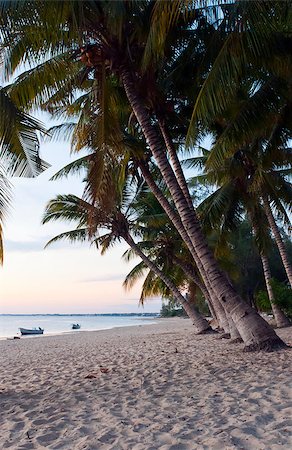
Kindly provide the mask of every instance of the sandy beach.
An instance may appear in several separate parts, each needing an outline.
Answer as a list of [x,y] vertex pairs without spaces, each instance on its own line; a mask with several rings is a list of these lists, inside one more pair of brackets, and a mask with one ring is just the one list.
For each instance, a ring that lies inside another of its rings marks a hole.
[[[1,362],[0,383],[1,413],[0,418],[0,447],[4,449],[133,450],[193,450],[197,449],[228,450],[234,449],[255,450],[276,450],[292,448],[292,398],[291,369],[292,349],[271,353],[242,353],[242,344],[233,344],[214,335],[204,336],[194,335],[190,321],[186,319],[161,319],[154,325],[137,326],[96,332],[79,332],[67,335],[0,341]],[[279,330],[279,336],[292,345],[292,328]]]

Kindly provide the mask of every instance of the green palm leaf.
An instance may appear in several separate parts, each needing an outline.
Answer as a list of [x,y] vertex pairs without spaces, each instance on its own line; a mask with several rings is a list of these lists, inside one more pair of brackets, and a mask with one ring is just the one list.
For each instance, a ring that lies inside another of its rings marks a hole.
[[0,128],[0,158],[10,175],[15,176],[21,176],[32,177],[36,176],[50,166],[39,157],[39,141],[37,131],[44,132],[42,125],[36,120],[18,109],[9,97],[4,89],[0,89],[0,107],[1,111]]
[[[142,261],[133,268],[127,275],[123,283],[123,287],[127,290],[128,290],[132,289],[135,284],[144,276],[145,272],[149,270],[145,265],[146,264]],[[137,257],[136,255],[133,256]]]
[[77,229],[65,232],[58,235],[48,241],[45,246],[45,249],[52,245],[53,244],[60,241],[67,241],[70,243],[84,242],[88,241],[88,236],[87,229],[85,228],[83,229],[79,228],[81,229]]

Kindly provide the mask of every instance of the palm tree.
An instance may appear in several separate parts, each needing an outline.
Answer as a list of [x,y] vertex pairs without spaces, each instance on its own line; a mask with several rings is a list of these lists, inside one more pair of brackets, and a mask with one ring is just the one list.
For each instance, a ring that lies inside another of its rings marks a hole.
[[[92,131],[96,123],[97,127],[100,128],[100,120],[98,116],[93,112],[90,117],[84,118],[83,112],[77,124],[72,123],[66,124],[63,126],[54,127],[54,131],[57,135],[61,131],[72,131],[72,127],[75,128],[73,139],[74,145],[76,149],[78,149],[85,145],[90,146],[95,146],[96,147],[99,143],[100,137],[95,138],[95,140],[91,139],[88,139],[88,136],[92,136]],[[100,179],[100,173],[99,173],[97,178],[97,173],[102,171],[101,168],[104,168],[102,151],[98,154],[96,154],[95,161],[92,167],[91,172],[91,177],[88,178],[96,180],[96,179]],[[74,112],[78,112],[82,103],[86,103],[86,112],[88,117],[88,105],[92,98],[91,90],[89,93],[86,98],[83,94],[81,97],[81,101],[78,99],[73,103],[73,109],[71,104],[68,108],[68,113],[69,117],[72,113],[72,109]],[[47,105],[49,110],[56,111],[56,102],[54,95],[52,100],[47,101]],[[27,83],[28,76],[26,73],[26,77],[21,77],[24,78],[16,83],[16,94],[19,90],[19,88],[24,82],[24,88]],[[113,115],[103,120],[103,122],[107,123],[112,125],[113,121]],[[135,155],[136,161],[139,167],[144,167],[143,161],[137,161],[137,151],[135,148]],[[63,105],[64,101],[61,96],[61,100],[59,97],[60,106],[62,113],[64,110]],[[95,89],[91,82],[89,85],[89,90]],[[36,98],[30,100],[30,101],[39,102],[37,95]],[[70,81],[72,86],[75,81],[74,76]],[[112,147],[116,143],[112,139],[110,142]],[[95,183],[95,191],[101,187]],[[92,191],[92,187],[89,182],[88,191]],[[117,140],[120,146],[120,141],[121,137],[119,135]],[[15,96],[15,87],[12,87],[12,91]],[[111,107],[107,109],[107,113],[113,109]],[[44,64],[40,69],[44,70]],[[36,70],[34,70],[32,75],[34,76]],[[109,136],[108,129],[106,134],[106,135]],[[185,240],[188,237],[184,234]],[[50,65],[50,61],[48,61],[47,65]],[[57,61],[53,61],[54,66]],[[111,103],[107,102],[107,107]],[[96,109],[94,105],[92,109]],[[101,158],[97,157],[101,154]],[[109,86],[108,84],[107,88],[108,90]],[[73,75],[75,76],[75,71]],[[70,167],[67,169],[70,170]],[[39,68],[37,72],[38,74]],[[118,129],[118,125],[116,128]]]
[[[130,223],[118,206],[113,211],[105,210],[104,206],[97,203],[93,205],[73,195],[67,195],[63,196],[59,195],[48,203],[43,220],[43,224],[53,220],[64,220],[77,222],[76,228],[71,231],[66,232],[59,235],[50,240],[47,245],[49,245],[61,239],[66,239],[71,242],[80,241],[90,241],[98,247],[100,246],[103,252],[116,241],[124,239],[135,253],[140,257],[147,267],[163,281],[174,297],[182,306],[192,320],[197,334],[203,333],[210,329],[208,322],[190,306],[171,279],[148,257],[144,254],[139,246],[134,241],[130,233]],[[97,232],[99,228],[110,230],[108,233],[98,237]],[[91,225],[88,226],[89,220]]]
[[283,264],[285,268],[288,279],[291,287],[292,287],[292,268],[288,258],[287,252],[283,241],[278,227],[275,220],[270,206],[270,202],[267,199],[267,197],[263,196],[263,202],[265,213],[268,219],[269,223],[269,225],[272,231],[279,250]]
[[[267,248],[270,243],[270,239],[267,221],[257,195],[253,195],[253,190],[250,190],[250,184],[254,182],[250,176],[250,168],[253,167],[252,160],[248,165],[246,160],[249,154],[246,150],[243,162],[239,154],[225,161],[224,165],[220,171],[209,171],[201,177],[216,184],[219,188],[203,201],[199,208],[202,219],[208,228],[216,227],[220,229],[222,235],[228,231],[234,229],[238,224],[245,210],[246,211],[253,227],[262,263],[267,289],[278,328],[289,325],[289,321],[280,309],[274,299],[270,283],[271,277],[267,255]],[[206,157],[196,159],[190,163],[195,164],[205,159],[206,161]],[[255,152],[251,153],[254,157]]]
[[[223,150],[227,158],[234,154],[240,161],[249,179],[248,188],[251,193],[260,194],[266,215],[276,240],[283,263],[290,283],[292,279],[292,270],[277,226],[272,211],[271,206],[289,227],[290,221],[286,211],[291,212],[291,199],[292,189],[289,180],[291,173],[291,150],[288,145],[291,137],[291,128],[289,122],[291,114],[291,101],[286,92],[288,85],[280,86],[277,90],[277,99],[274,92],[278,84],[269,82],[270,86],[264,85],[260,87],[244,101],[241,97],[241,106],[232,119],[230,117],[228,126],[221,127],[220,134],[206,163],[209,168],[220,170],[222,163],[220,155]],[[253,121],[253,133],[249,137],[245,132],[241,133],[248,121]],[[257,110],[260,120],[256,119],[254,115]],[[243,90],[240,95],[243,97]]]
[[[105,152],[110,150],[103,131],[106,125],[104,108],[106,95],[107,81],[121,83],[123,93],[126,97],[146,140],[150,153],[154,158],[168,187],[180,220],[178,230],[181,235],[187,235],[189,248],[206,284],[211,285],[221,304],[234,321],[245,343],[247,348],[269,348],[283,344],[276,334],[254,310],[244,303],[220,270],[207,244],[194,211],[190,208],[175,174],[167,158],[165,141],[159,132],[155,112],[150,108],[153,101],[152,92],[156,96],[157,73],[161,73],[159,66],[148,65],[146,71],[143,65],[142,58],[152,13],[155,3],[118,2],[118,9],[116,2],[66,2],[42,3],[21,2],[20,7],[15,9],[15,4],[1,7],[5,25],[12,24],[3,28],[3,35],[7,42],[14,42],[7,53],[6,47],[6,61],[12,53],[14,67],[27,56],[26,49],[30,48],[29,59],[35,58],[47,49],[50,41],[50,53],[54,58],[65,51],[75,55],[81,41],[85,43],[80,56],[85,65],[84,72],[94,78],[97,88],[91,97],[99,105],[95,112],[99,119],[100,152]],[[28,100],[30,104],[39,104],[42,97],[47,98],[52,95],[51,88],[64,99],[64,88],[71,96],[70,74],[60,79],[48,62],[49,84],[40,85],[33,81]],[[174,54],[177,50],[177,39],[174,32],[168,41],[168,51]],[[96,170],[96,164],[89,180],[89,195],[97,192],[94,175]],[[190,34],[195,33],[193,17],[188,25]],[[31,26],[27,29],[23,30],[24,16]],[[52,15],[53,5],[55,10]]]
[[[183,243],[175,231],[166,223],[162,225],[161,217],[154,216],[151,220],[152,226],[149,223],[146,216],[142,217],[138,215],[138,223],[144,222],[143,226],[140,225],[139,229],[144,239],[137,244],[144,253],[159,266],[164,273],[167,273],[169,278],[173,279],[176,286],[181,286],[181,289],[186,290],[189,285],[193,284],[198,287],[204,295],[210,310],[213,311],[212,316],[216,319],[209,297],[208,292],[202,282],[196,270],[192,265],[192,259],[190,254],[186,251],[184,256],[182,251]],[[169,290],[154,273],[148,270],[147,276],[145,279],[141,295],[140,302],[143,303],[145,298],[154,294],[160,294],[167,299],[172,295]],[[143,266],[139,263],[127,276],[124,284],[126,288],[131,288],[137,280],[139,275],[143,275],[142,270]],[[127,259],[131,257],[132,253],[128,252],[123,256]],[[184,261],[188,253],[189,262]]]
[[291,325],[290,321],[289,320],[277,304],[274,295],[271,282],[272,281],[272,277],[268,259],[266,255],[263,253],[261,253],[261,257],[266,286],[273,313],[276,323],[277,327],[281,328],[282,327],[286,327]]
[[[143,190],[139,195],[133,205],[133,207],[138,214],[137,219],[137,225],[143,236],[143,241],[139,244],[156,256],[156,260],[160,259],[162,265],[166,267],[172,273],[175,266],[179,280],[185,284],[193,284],[199,288],[203,295],[214,318],[218,320],[220,325],[227,331],[227,325],[224,311],[219,309],[218,316],[213,306],[209,293],[200,277],[199,273],[187,248],[176,230],[152,193],[147,190]],[[164,190],[165,197],[169,196],[162,185],[160,189]],[[136,275],[136,270],[133,274]]]
[[268,257],[267,258],[268,251],[267,246],[271,247],[270,246],[270,240],[264,239],[265,233],[269,238],[268,231],[264,229],[267,228],[267,223],[264,223],[263,212],[261,212],[260,207],[255,206],[254,210],[249,212],[249,213],[255,236],[258,246],[263,269],[266,287],[271,305],[276,324],[278,328],[290,326],[290,322],[275,300],[271,282],[272,278]]
[[[236,201],[231,204],[233,194],[237,200],[236,185],[244,198],[245,207],[249,204],[252,197],[257,202],[257,195],[261,195],[270,224],[273,225],[268,200],[271,202],[288,224],[289,218],[285,210],[289,206],[291,199],[291,186],[287,179],[291,166],[291,150],[287,148],[291,134],[290,118],[291,114],[291,91],[287,74],[289,63],[287,43],[287,38],[284,27],[286,19],[282,9],[279,17],[281,24],[280,32],[278,37],[271,29],[268,37],[271,45],[266,47],[272,50],[269,60],[265,61],[264,69],[253,59],[237,84],[233,86],[232,94],[224,96],[224,110],[218,106],[216,113],[206,118],[205,124],[213,135],[215,141],[211,152],[205,152],[204,159],[209,181],[213,181],[222,187],[220,193],[215,193],[218,209],[221,203],[225,202],[227,225],[229,217],[236,214]],[[288,275],[290,270],[287,257],[283,247],[278,239],[285,267]],[[194,163],[202,163],[202,159],[198,158]],[[280,45],[279,53],[274,50]],[[210,80],[205,83],[210,84]]]
[[[147,299],[155,296],[159,296],[163,299],[167,300],[172,304],[179,305],[172,293],[168,288],[154,272],[150,270],[142,261],[135,266],[127,275],[123,284],[126,290],[131,289],[140,278],[144,277],[139,303],[143,305]],[[180,291],[186,291],[185,297],[191,308],[197,309],[197,303],[196,299],[197,293],[197,285],[187,279],[182,271],[178,270],[173,267],[166,267],[165,261],[163,259],[163,272],[168,268],[168,277],[174,280],[176,286],[179,286]],[[137,255],[129,250],[122,256],[127,259]],[[214,319],[213,324],[216,324],[216,319]],[[155,259],[155,264],[157,264],[157,259]],[[145,249],[144,244],[141,248]],[[141,243],[137,244],[141,247]]]
[[[223,112],[238,87],[238,82],[233,82],[240,77],[239,67],[251,67],[257,71],[251,76],[257,90],[260,85],[259,78],[265,82],[266,73],[262,69],[262,65],[272,76],[272,83],[269,79],[267,84],[275,90],[275,84],[279,84],[277,93],[281,92],[283,99],[283,91],[287,93],[285,101],[289,95],[289,50],[287,30],[287,6],[276,2],[272,4],[261,5],[256,2],[248,5],[245,1],[237,4],[242,11],[242,16],[248,18],[245,25],[238,21],[233,23],[233,31],[236,31],[236,26],[247,26],[247,33],[231,33],[226,40],[222,42],[222,47],[198,95],[188,134],[189,141],[198,130],[195,121],[196,116],[208,124],[219,114]],[[191,13],[188,0],[169,5],[162,4],[157,7],[153,18],[154,30],[150,39],[153,51],[153,39],[165,43],[165,33],[177,19],[180,13],[179,9],[183,7],[185,16]],[[273,140],[275,136],[279,139],[279,125],[289,128],[290,106],[281,105],[282,110],[272,125],[274,129],[271,135]],[[237,124],[237,132],[240,132],[241,136],[237,133],[236,138],[246,139],[247,133],[254,133],[253,124],[256,112],[252,110],[248,112],[251,120],[243,122],[242,119],[248,119],[248,113],[241,117],[241,126]],[[265,27],[261,30],[259,24],[255,24],[254,20],[265,16]],[[234,61],[230,57],[230,48],[237,56]],[[211,156],[217,158],[222,156],[213,150]],[[288,275],[289,271],[286,254],[284,260]],[[247,38],[249,45],[244,48],[242,46]],[[266,116],[260,115],[262,122],[267,120]],[[249,7],[254,8],[252,15],[249,15]],[[258,102],[259,108],[263,108],[263,102]],[[246,63],[246,59],[248,55],[253,57]],[[236,48],[243,48],[243,51],[237,52]],[[271,110],[273,115],[275,110],[274,106]],[[222,83],[217,86],[221,77]],[[275,94],[271,100],[275,102]],[[233,137],[232,145],[236,142]],[[255,32],[252,37],[251,30]],[[227,6],[232,9],[232,4]],[[256,11],[260,13],[258,18]],[[225,79],[229,75],[229,81]],[[249,28],[252,24],[254,29]],[[205,134],[205,129],[201,128]],[[180,176],[178,172],[178,182]],[[281,248],[283,254],[283,244]],[[166,135],[166,144],[168,139]],[[287,90],[284,86],[288,86]]]

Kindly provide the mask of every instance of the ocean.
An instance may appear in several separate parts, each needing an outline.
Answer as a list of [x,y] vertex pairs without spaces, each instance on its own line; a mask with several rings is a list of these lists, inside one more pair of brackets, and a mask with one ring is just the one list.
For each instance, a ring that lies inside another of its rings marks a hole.
[[[28,328],[40,327],[44,329],[44,335],[51,335],[67,333],[77,333],[81,331],[103,330],[118,327],[140,325],[154,323],[159,314],[152,313],[136,314],[79,314],[75,315],[51,314],[20,315],[0,314],[0,338],[4,338],[16,336],[20,336],[19,327]],[[72,330],[72,323],[78,323],[82,326],[80,330]]]

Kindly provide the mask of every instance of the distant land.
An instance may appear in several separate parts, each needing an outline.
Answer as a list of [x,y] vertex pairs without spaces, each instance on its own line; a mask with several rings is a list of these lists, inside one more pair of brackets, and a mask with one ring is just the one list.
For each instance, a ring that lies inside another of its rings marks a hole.
[[58,316],[65,317],[76,316],[85,317],[83,316],[92,317],[98,316],[115,317],[126,317],[131,316],[152,317],[157,317],[161,314],[156,312],[155,313],[151,313],[147,312],[148,313],[95,313],[83,313],[85,314],[79,313],[66,314],[52,313],[45,314],[47,313],[24,314],[22,313],[17,314],[13,313],[13,314],[6,313],[4,314],[0,314],[0,316]]

